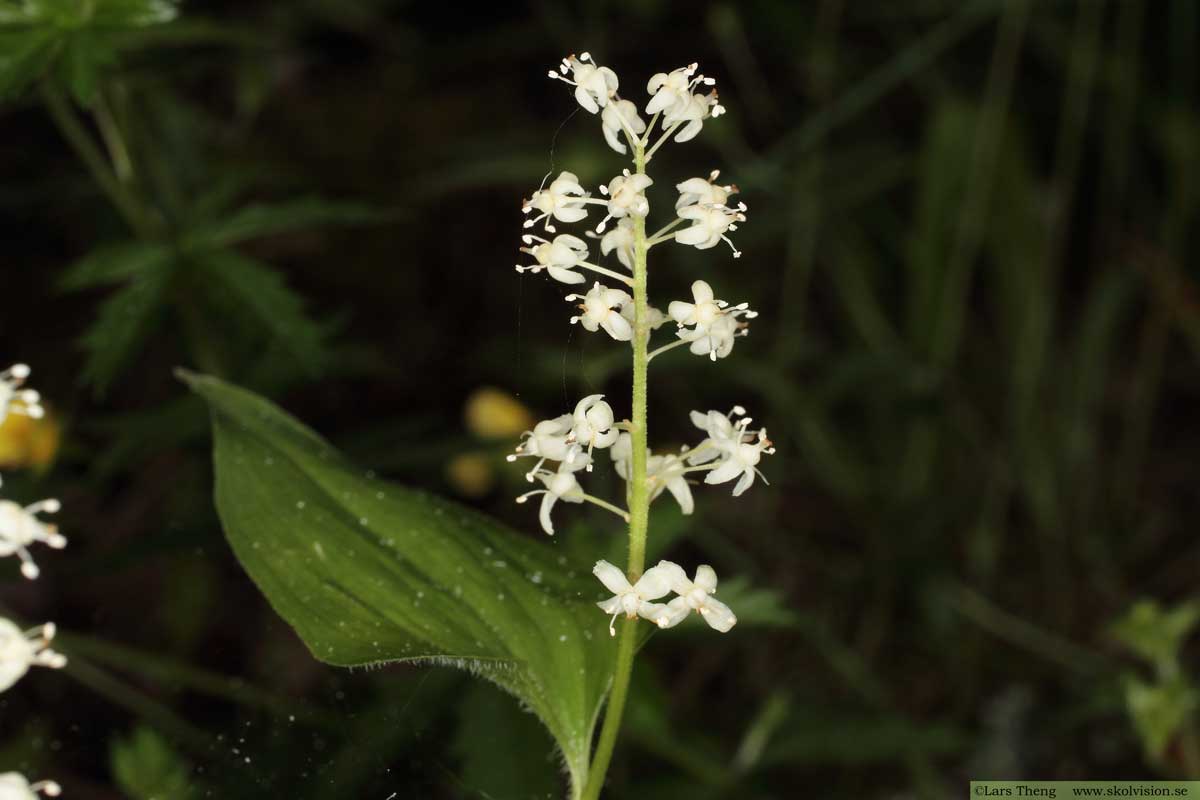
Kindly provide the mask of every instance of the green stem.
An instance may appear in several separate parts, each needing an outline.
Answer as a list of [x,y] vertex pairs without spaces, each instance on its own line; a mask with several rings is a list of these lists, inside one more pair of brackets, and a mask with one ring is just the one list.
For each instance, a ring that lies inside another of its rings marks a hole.
[[[634,251],[635,257],[633,290],[635,306],[633,349],[633,377],[631,434],[632,444],[631,474],[628,482],[630,518],[627,576],[632,583],[642,576],[644,568],[650,497],[647,475],[647,398],[648,348],[651,331],[649,320],[647,293],[647,239],[644,217],[634,217]],[[619,640],[612,688],[604,721],[582,796],[583,800],[599,800],[621,725],[631,675],[639,620],[623,622]],[[634,157],[638,174],[644,174],[647,155],[643,142],[635,150]]]
[[104,155],[91,136],[80,122],[66,97],[59,88],[48,80],[41,83],[41,94],[46,107],[57,128],[86,166],[94,179],[132,229],[143,238],[153,238],[156,229],[153,221],[127,187],[117,178]]

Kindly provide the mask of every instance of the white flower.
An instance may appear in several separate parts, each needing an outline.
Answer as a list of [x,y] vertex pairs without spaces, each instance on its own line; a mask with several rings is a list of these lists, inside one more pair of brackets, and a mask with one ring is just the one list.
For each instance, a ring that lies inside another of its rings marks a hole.
[[727,314],[718,318],[707,328],[694,334],[683,332],[677,334],[682,338],[688,339],[691,343],[689,347],[690,352],[697,355],[708,355],[712,361],[728,356],[732,350],[736,338],[747,333],[742,324],[737,322],[735,317]]
[[658,566],[646,571],[632,586],[624,572],[607,561],[601,560],[594,565],[593,573],[614,596],[596,604],[607,614],[612,616],[609,627],[610,635],[615,636],[615,619],[622,611],[630,620],[639,615],[644,618],[653,621],[668,613],[667,605],[648,602],[665,596],[671,589],[668,572]]
[[34,390],[21,388],[31,371],[27,364],[16,364],[0,372],[0,424],[4,421],[9,413],[27,416],[35,419],[44,416],[44,410],[40,404],[40,394]]
[[694,504],[690,486],[685,478],[686,464],[681,457],[673,454],[650,456],[647,461],[647,479],[651,487],[651,501],[655,500],[664,490],[669,491],[678,503],[683,514],[688,515],[693,514]]
[[602,328],[614,339],[620,341],[630,341],[633,337],[633,329],[629,322],[617,308],[632,306],[633,300],[626,292],[616,289],[611,289],[596,282],[593,287],[586,295],[572,294],[564,298],[568,301],[583,300],[579,307],[583,314],[569,318],[572,324],[579,323],[587,330],[594,332]]
[[[615,418],[611,406],[603,400],[604,394],[594,394],[584,398],[577,404],[572,417],[572,427],[569,435],[571,440],[579,446],[586,445],[588,457],[594,448],[606,449],[617,442],[620,433],[614,426]],[[591,472],[590,459],[586,469]]]
[[615,249],[618,260],[626,269],[632,272],[634,268],[635,251],[634,220],[630,217],[625,217],[620,219],[615,227],[605,232],[600,242],[602,254],[606,256]]
[[746,325],[737,320],[743,315],[748,319],[756,317],[757,313],[748,309],[746,302],[732,307],[725,301],[715,299],[711,286],[702,279],[692,283],[693,303],[672,301],[667,311],[680,327],[677,334],[681,339],[691,342],[690,351],[699,355],[709,355],[712,360],[728,355],[732,348],[735,338],[746,333]]
[[[522,213],[529,214],[533,209],[542,213],[523,222],[525,228],[533,227],[540,220],[550,217],[561,222],[569,223],[578,222],[586,217],[587,211],[585,206],[587,194],[580,184],[576,175],[564,170],[550,185],[535,192],[522,206]],[[552,232],[556,230],[547,219],[545,230]]]
[[693,610],[697,611],[713,629],[723,633],[729,631],[737,622],[736,617],[728,606],[711,596],[717,589],[717,575],[710,565],[701,565],[697,568],[694,580],[688,580],[682,568],[672,562],[660,561],[658,567],[663,569],[671,583],[671,589],[679,595],[667,604],[667,612],[654,620],[662,628],[668,628],[678,624]]
[[677,211],[687,206],[697,205],[704,206],[725,206],[730,195],[737,193],[739,189],[734,185],[719,185],[715,183],[720,174],[719,170],[713,170],[708,179],[698,177],[689,179],[677,184],[676,188],[680,194],[676,204]]
[[714,90],[708,94],[690,94],[685,102],[677,104],[663,115],[663,126],[672,129],[679,125],[683,126],[674,137],[675,142],[680,143],[692,140],[701,130],[705,119],[718,117],[725,112],[725,108],[718,103],[717,92]]
[[[753,438],[746,430],[752,419],[745,416],[746,410],[740,405],[734,407],[727,415],[713,409],[705,413],[697,411],[690,411],[690,419],[695,426],[706,433],[707,438],[686,455],[688,462],[693,465],[706,463],[730,452],[733,447]],[[744,417],[735,423],[732,421],[734,416]]]
[[624,155],[627,151],[625,144],[621,139],[622,132],[626,134],[632,139],[643,133],[646,128],[646,124],[638,114],[635,104],[628,100],[615,100],[605,106],[601,116],[603,132],[606,141],[613,150]]
[[[547,73],[550,78],[562,81],[575,87],[575,98],[584,109],[594,114],[602,107],[606,107],[618,88],[618,78],[611,69],[596,64],[589,53],[584,52],[577,58],[573,55],[564,58],[559,67],[559,74],[552,70]],[[571,79],[565,76],[571,72]]]
[[676,242],[701,249],[709,249],[723,240],[729,245],[735,258],[739,258],[742,254],[725,234],[728,231],[734,231],[738,228],[736,223],[745,221],[746,204],[740,203],[735,209],[724,205],[710,204],[686,205],[678,209],[677,215],[683,219],[691,221],[691,226],[675,232],[674,237]]
[[[694,503],[691,488],[686,479],[687,464],[682,457],[673,454],[661,455],[654,455],[647,449],[647,481],[651,490],[651,503],[665,491],[669,491],[679,504],[683,514],[688,515],[694,512]],[[616,473],[624,480],[628,481],[632,468],[632,438],[629,433],[622,432],[610,452]]]
[[48,797],[58,797],[61,793],[61,787],[54,781],[45,780],[30,784],[24,776],[16,772],[0,773],[0,800],[36,800],[39,792]]
[[38,578],[39,570],[26,547],[35,542],[42,542],[57,550],[66,546],[67,540],[57,532],[56,526],[46,524],[35,517],[39,513],[56,513],[60,508],[60,503],[54,499],[48,499],[23,507],[8,500],[0,500],[0,557],[17,554],[21,561],[21,572],[28,579]]
[[26,674],[30,666],[40,666],[57,669],[66,666],[66,658],[53,650],[49,646],[56,633],[56,628],[53,622],[23,633],[11,620],[0,618],[0,692],[7,690]]
[[714,485],[727,482],[735,478],[739,479],[733,490],[733,496],[739,496],[751,486],[756,475],[767,481],[757,467],[763,453],[771,454],[775,452],[764,428],[757,432],[756,440],[749,442],[739,441],[725,447],[721,463],[705,475],[705,483]]
[[[667,316],[660,310],[652,306],[647,305],[647,321],[651,330],[657,330],[667,320]],[[622,306],[620,313],[631,325],[635,323],[636,308],[634,303],[631,302]]]
[[570,437],[573,418],[569,413],[553,419],[542,421],[536,424],[533,430],[524,432],[522,443],[517,446],[515,453],[506,457],[511,462],[522,456],[538,457],[538,461],[526,476],[527,480],[532,481],[533,476],[546,460],[563,461],[573,460],[576,451],[580,449]]
[[0,773],[0,800],[36,800],[39,792],[48,797],[58,797],[61,793],[61,787],[54,781],[45,780],[30,784],[24,776],[16,772]]
[[650,78],[647,85],[647,92],[653,96],[645,108],[646,113],[651,115],[663,112],[669,114],[686,106],[690,101],[693,89],[700,84],[714,85],[716,80],[696,74],[699,64],[693,63],[686,67],[680,68],[668,73],[657,73]]
[[563,461],[555,472],[540,469],[531,474],[542,482],[546,488],[526,493],[516,498],[516,502],[524,504],[530,496],[543,495],[539,511],[539,520],[546,533],[550,535],[554,534],[550,513],[555,503],[560,500],[571,503],[584,503],[585,494],[573,473],[590,465],[590,458],[585,455],[577,455],[574,459]]
[[532,266],[516,265],[516,270],[520,272],[529,271],[536,274],[545,268],[551,277],[566,284],[575,284],[585,282],[585,276],[572,270],[588,257],[588,247],[582,239],[568,234],[560,234],[551,241],[527,233],[521,238],[527,246],[520,248],[521,252],[532,255],[538,262]]
[[600,192],[608,197],[607,206],[607,215],[596,227],[596,233],[602,233],[609,219],[619,219],[628,216],[645,217],[649,212],[649,205],[643,191],[654,183],[651,178],[644,174],[632,174],[626,168],[622,175],[614,177],[607,186],[601,186]]

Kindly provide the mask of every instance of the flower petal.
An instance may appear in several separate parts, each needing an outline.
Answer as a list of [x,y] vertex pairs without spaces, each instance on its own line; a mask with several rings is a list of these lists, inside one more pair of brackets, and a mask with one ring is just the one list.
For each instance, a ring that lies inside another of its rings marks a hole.
[[543,497],[540,507],[539,514],[539,520],[545,532],[549,535],[554,535],[554,530],[550,515],[552,509],[558,497],[551,492],[547,492]]
[[623,571],[606,560],[598,560],[593,569],[593,573],[605,587],[617,595],[631,591],[632,587]]
[[727,632],[737,623],[737,618],[728,606],[716,599],[710,597],[699,611],[711,628],[723,633]]

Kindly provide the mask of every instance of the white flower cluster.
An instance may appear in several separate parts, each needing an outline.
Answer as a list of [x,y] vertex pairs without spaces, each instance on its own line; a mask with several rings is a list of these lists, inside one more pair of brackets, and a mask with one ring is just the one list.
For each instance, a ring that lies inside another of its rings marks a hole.
[[[528,482],[541,481],[545,488],[527,492],[516,499],[522,504],[531,497],[541,495],[540,521],[546,534],[555,534],[550,513],[557,500],[573,503],[592,502],[626,517],[626,512],[584,492],[576,477],[580,471],[593,471],[595,450],[609,449],[615,471],[622,480],[629,481],[632,470],[632,436],[621,428],[629,423],[617,423],[610,405],[599,394],[586,397],[578,403],[573,413],[542,421],[523,434],[523,441],[507,459],[512,462],[521,457],[535,457],[539,460],[526,475]],[[762,455],[775,453],[765,429],[749,430],[751,418],[744,416],[746,410],[738,406],[728,413],[691,411],[691,421],[707,435],[695,448],[684,447],[678,454],[657,454],[647,451],[647,477],[652,501],[666,491],[671,493],[685,515],[693,513],[694,503],[687,474],[704,472],[704,483],[715,485],[737,480],[732,495],[739,496],[751,486],[756,476],[765,479],[757,467]],[[543,467],[547,461],[560,462],[554,471]]]
[[[29,545],[40,542],[59,550],[68,543],[54,526],[39,519],[37,514],[58,512],[60,505],[57,500],[49,499],[26,506],[7,500],[0,500],[0,557],[17,555],[21,562],[21,572],[28,579],[38,578],[39,570],[28,550]],[[56,669],[66,666],[66,658],[49,647],[56,633],[55,623],[47,623],[31,630],[23,631],[12,621],[0,617],[0,693],[14,686],[34,665]],[[31,389],[21,388],[31,372],[25,364],[18,364],[0,372],[0,425],[11,413],[40,419],[44,414],[39,394]],[[61,795],[60,785],[53,781],[29,782],[20,772],[0,773],[0,800],[34,800],[39,793],[49,798]]]
[[[586,235],[599,237],[602,256],[613,254],[624,271],[633,272],[635,257],[635,224],[645,220],[651,208],[645,192],[655,183],[649,176],[626,169],[598,188],[599,197],[586,190],[575,173],[564,171],[523,203],[526,230],[541,223],[549,239],[526,232],[520,251],[532,257],[533,263],[515,265],[518,272],[546,272],[552,279],[569,284],[584,284],[586,270],[632,287],[630,275],[590,261],[590,247],[584,239],[570,234],[558,234],[553,222],[574,223],[586,220],[589,205],[604,206],[605,215]],[[597,64],[589,53],[566,57],[549,76],[575,87],[575,98],[587,112],[600,114],[605,141],[618,153],[627,154],[627,143],[644,152],[647,161],[669,137],[680,143],[695,137],[705,121],[725,112],[716,100],[716,91],[698,92],[699,87],[711,87],[715,81],[698,73],[696,64],[652,76],[646,87],[651,98],[643,111],[652,118],[647,124],[633,102],[618,96],[619,80],[612,70]],[[737,258],[741,255],[727,235],[745,220],[746,204],[729,205],[737,186],[718,184],[719,171],[712,171],[708,178],[695,177],[676,184],[675,220],[647,238],[647,248],[671,241],[705,250],[725,241]],[[680,328],[678,334],[694,353],[717,359],[730,354],[736,336],[748,333],[746,321],[756,316],[743,304],[729,308],[724,301],[714,301],[710,287],[705,301],[713,306],[713,315],[690,321],[672,315]],[[603,330],[619,342],[632,339],[633,304],[628,292],[596,283],[586,295],[568,295],[568,301],[581,300],[584,313],[570,319],[591,332]],[[650,147],[650,138],[656,124],[660,124],[661,137]],[[649,313],[661,324],[663,313],[651,307]]]
[[[606,613],[611,615],[610,635],[615,635],[615,618],[623,612],[630,619],[640,616],[665,629],[679,624],[694,610],[714,629],[723,633],[729,631],[738,621],[729,607],[714,597],[717,587],[717,575],[710,565],[699,565],[693,579],[689,580],[684,570],[676,563],[664,560],[645,572],[631,585],[623,571],[605,560],[596,562],[593,573],[615,596],[596,604]],[[678,595],[666,604],[653,602],[672,592]]]
[[[615,152],[632,157],[636,172],[626,169],[590,192],[575,173],[562,171],[523,202],[524,233],[520,250],[531,259],[516,266],[517,272],[546,273],[551,279],[570,285],[586,284],[593,272],[591,289],[565,297],[578,309],[569,322],[632,345],[642,366],[670,349],[686,345],[691,353],[716,360],[727,357],[757,314],[746,304],[720,300],[707,280],[695,280],[691,286],[691,300],[672,300],[663,312],[646,301],[647,251],[671,242],[705,251],[725,241],[736,259],[742,255],[728,236],[746,219],[746,204],[730,202],[738,187],[719,182],[719,171],[675,183],[674,217],[665,226],[648,235],[646,221],[652,207],[647,193],[656,185],[644,168],[665,141],[685,142],[697,136],[706,121],[724,114],[712,79],[699,73],[697,64],[653,75],[646,85],[648,100],[642,108],[619,94],[619,76],[585,52],[565,58],[549,77],[570,85],[581,108],[600,118],[604,139]],[[634,454],[634,423],[617,419],[605,396],[596,393],[580,400],[573,412],[542,421],[525,433],[510,462],[525,456],[537,459],[525,478],[543,486],[517,497],[519,503],[541,495],[539,518],[547,535],[555,533],[550,513],[558,502],[593,503],[629,520],[629,511],[586,493],[579,478],[594,469],[599,450],[608,449],[616,474],[626,482],[626,499],[634,498],[634,461],[641,479],[642,463]],[[641,505],[669,492],[686,515],[694,512],[693,478],[702,475],[706,484],[733,483],[733,495],[741,495],[754,483],[762,455],[774,452],[765,429],[750,430],[751,421],[740,406],[729,413],[692,411],[691,420],[705,435],[697,445],[669,453],[646,452],[644,485],[635,493]],[[601,560],[594,573],[616,595],[599,606],[611,615],[641,616],[665,628],[673,626],[696,609],[715,630],[728,631],[737,620],[729,608],[712,597],[718,583],[712,567],[700,566],[690,581],[680,566],[666,560],[630,581],[619,568]],[[593,206],[603,207],[603,216],[580,235],[559,232],[555,224],[585,223]],[[675,340],[651,350],[646,346],[651,333],[668,321],[675,322]],[[616,257],[609,266],[594,261],[588,239],[599,239],[600,257]],[[672,591],[678,596],[667,603],[654,603]],[[531,232],[540,224],[545,236]]]

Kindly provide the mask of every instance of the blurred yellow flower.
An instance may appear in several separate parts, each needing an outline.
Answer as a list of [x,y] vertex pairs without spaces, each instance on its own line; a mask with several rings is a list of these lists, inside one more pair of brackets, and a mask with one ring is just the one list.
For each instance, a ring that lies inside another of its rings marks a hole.
[[521,402],[508,393],[492,387],[481,387],[470,396],[466,404],[464,413],[467,427],[476,436],[486,439],[509,439],[517,436],[533,427],[534,421],[532,414]]
[[490,458],[482,453],[465,453],[457,456],[447,463],[445,471],[447,480],[454,489],[466,497],[477,498],[485,496],[495,483],[495,475]]
[[47,409],[46,415],[40,418],[13,414],[8,415],[0,426],[0,469],[26,468],[43,469],[52,463],[59,448],[61,437],[61,426],[55,415]]

